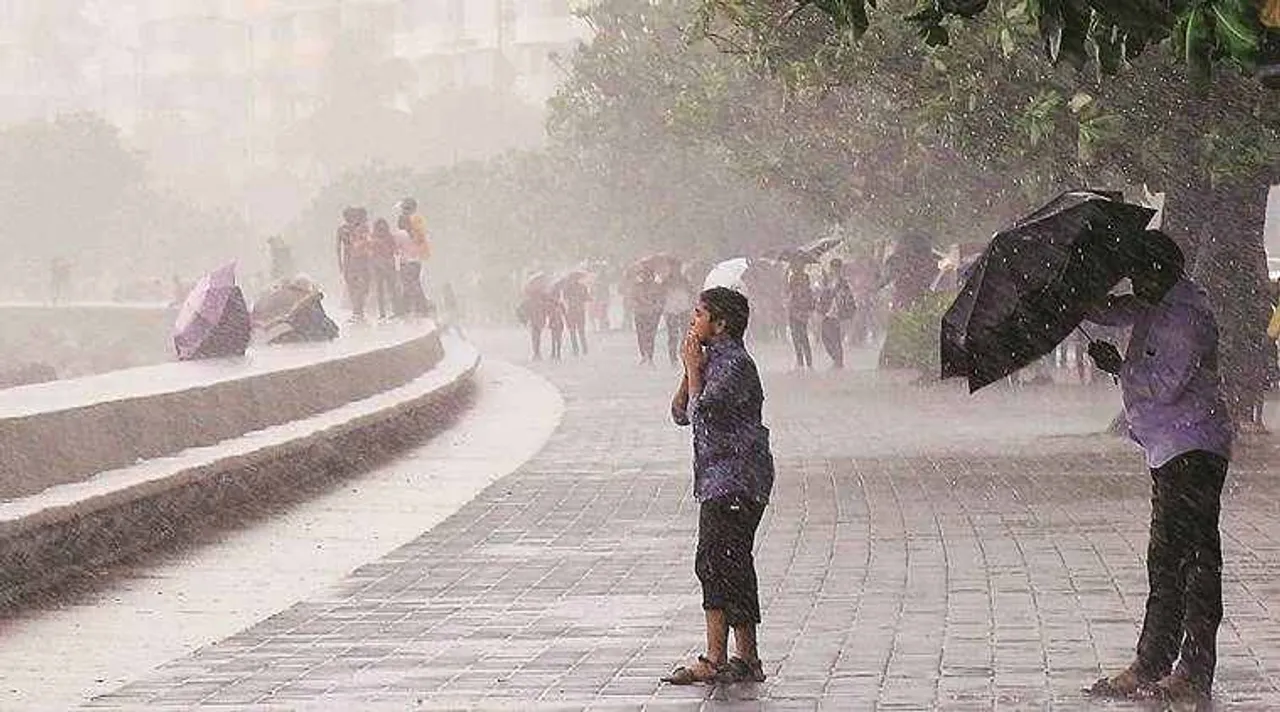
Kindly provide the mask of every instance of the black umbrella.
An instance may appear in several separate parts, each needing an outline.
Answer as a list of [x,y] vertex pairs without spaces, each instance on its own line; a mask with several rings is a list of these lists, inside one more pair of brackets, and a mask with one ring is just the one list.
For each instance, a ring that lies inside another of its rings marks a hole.
[[1122,254],[1127,240],[1143,231],[1156,211],[1120,201],[1111,194],[1091,191],[1071,191],[1060,196],[1006,230],[996,234],[970,270],[961,291],[943,317],[941,328],[941,377],[967,376],[971,392],[1009,375],[1050,352],[1079,325],[1090,306],[1099,301],[1124,275]]

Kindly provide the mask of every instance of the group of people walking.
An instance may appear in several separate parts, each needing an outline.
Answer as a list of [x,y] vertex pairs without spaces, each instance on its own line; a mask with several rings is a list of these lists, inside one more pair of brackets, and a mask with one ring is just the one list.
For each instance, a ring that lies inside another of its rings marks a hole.
[[342,223],[336,233],[336,247],[338,264],[351,306],[353,321],[365,320],[366,305],[371,293],[380,319],[396,316],[428,316],[432,310],[423,286],[423,265],[431,254],[425,219],[418,211],[417,200],[406,197],[397,204],[394,226],[387,218],[378,217],[372,220],[366,207],[346,207],[342,213]]
[[787,274],[786,305],[788,325],[794,348],[797,369],[813,369],[813,356],[809,333],[810,322],[817,316],[820,339],[832,363],[832,368],[841,369],[844,365],[844,323],[854,318],[858,306],[850,284],[844,273],[843,260],[836,258],[829,262],[824,272],[821,284],[815,289],[805,263],[797,262],[790,265]]
[[518,319],[529,329],[532,356],[534,360],[542,360],[543,333],[548,332],[551,360],[560,360],[563,356],[563,344],[567,333],[573,355],[586,355],[588,351],[587,330],[588,307],[593,295],[586,283],[587,273],[577,269],[560,279],[552,281],[545,277],[535,279],[525,286],[523,298],[517,310]]
[[667,359],[671,365],[679,364],[679,347],[687,330],[697,295],[683,265],[678,260],[664,260],[659,264],[642,263],[635,268],[628,295],[630,308],[633,318],[641,365],[653,365],[660,327],[665,327]]

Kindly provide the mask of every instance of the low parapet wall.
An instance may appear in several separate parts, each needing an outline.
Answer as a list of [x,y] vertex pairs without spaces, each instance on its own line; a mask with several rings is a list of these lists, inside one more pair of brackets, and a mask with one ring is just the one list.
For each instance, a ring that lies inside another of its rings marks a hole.
[[262,429],[302,419],[401,386],[431,369],[443,355],[438,329],[430,321],[415,325],[391,325],[378,329],[377,338],[343,338],[331,343],[263,347],[251,350],[244,358],[168,363],[0,391],[0,500],[11,500],[34,494],[53,486],[85,480],[96,473],[216,443]]
[[401,386],[304,418],[251,432],[205,447],[192,447],[171,455],[100,473],[86,480],[51,487],[36,494],[0,503],[0,608],[7,608],[83,573],[93,577],[118,560],[192,536],[208,527],[233,526],[271,511],[272,507],[314,494],[445,428],[469,406],[479,356],[473,346],[450,334],[433,339],[443,354],[431,369]]

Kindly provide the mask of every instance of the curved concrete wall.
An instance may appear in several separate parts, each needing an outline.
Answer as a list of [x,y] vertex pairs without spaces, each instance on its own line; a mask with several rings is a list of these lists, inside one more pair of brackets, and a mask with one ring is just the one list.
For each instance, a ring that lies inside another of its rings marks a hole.
[[402,385],[430,370],[444,354],[435,325],[405,325],[379,332],[376,338],[345,338],[329,343],[253,348],[245,358],[192,362],[175,362],[4,390],[0,392],[0,499],[14,499],[37,493],[51,486],[84,480],[99,472],[124,467],[191,448],[213,444],[271,426],[298,420]]

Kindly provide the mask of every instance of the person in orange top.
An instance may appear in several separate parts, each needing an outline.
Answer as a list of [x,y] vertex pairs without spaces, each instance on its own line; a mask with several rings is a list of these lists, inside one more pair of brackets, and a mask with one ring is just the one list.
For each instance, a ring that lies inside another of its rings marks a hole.
[[417,212],[418,202],[412,197],[403,199],[400,203],[400,214],[397,221],[399,232],[397,241],[400,267],[401,293],[406,313],[421,316],[428,316],[431,310],[422,285],[422,265],[430,255],[430,246],[427,234],[425,218]]

